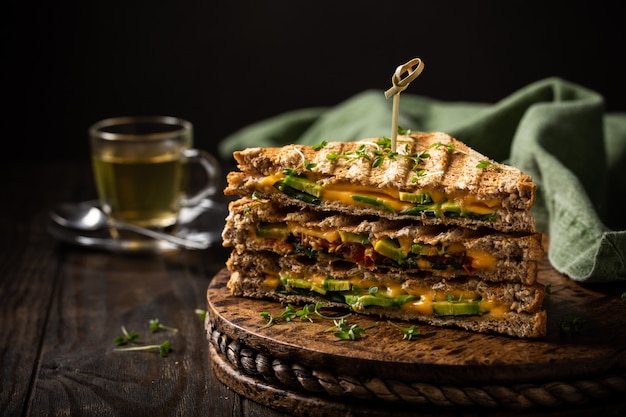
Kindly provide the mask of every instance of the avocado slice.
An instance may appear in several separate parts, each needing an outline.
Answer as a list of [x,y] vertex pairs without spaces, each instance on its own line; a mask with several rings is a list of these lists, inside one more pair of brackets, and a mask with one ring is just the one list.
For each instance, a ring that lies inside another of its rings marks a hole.
[[401,250],[400,246],[397,242],[392,239],[388,238],[384,238],[375,242],[373,247],[376,252],[393,260],[398,263],[402,263],[406,258],[406,254]]
[[349,280],[334,279],[325,279],[323,283],[324,283],[324,287],[329,291],[348,291],[351,289],[351,285]]
[[309,290],[320,294],[325,295],[327,291],[326,288],[317,285],[312,282],[302,278],[285,278],[281,278],[281,282],[286,289],[290,288],[295,288]]
[[257,225],[256,233],[257,237],[274,239],[281,240],[286,240],[289,234],[289,232],[286,223],[276,223],[262,222]]
[[273,184],[273,187],[280,191],[289,196],[310,204],[319,205],[321,204],[321,199],[307,192],[302,191],[295,188],[286,184],[284,180],[279,180]]
[[368,234],[356,234],[348,232],[340,231],[339,230],[339,235],[342,242],[347,243],[351,243],[370,244],[369,238]]
[[432,198],[429,193],[418,193],[404,192],[399,192],[399,197],[400,201],[407,202],[422,204],[428,203],[432,203]]
[[314,196],[316,197],[320,197],[322,192],[322,186],[318,184],[314,181],[302,176],[290,175],[285,177],[283,181],[286,185],[295,189]]
[[433,310],[436,316],[446,316],[469,315],[480,315],[479,301],[439,301],[433,303]]
[[395,213],[395,209],[386,204],[380,199],[375,197],[364,195],[352,195],[351,198],[355,201],[371,205],[388,212]]
[[346,303],[353,307],[357,306],[362,307],[371,306],[394,307],[398,307],[407,302],[418,299],[421,297],[405,294],[391,298],[369,294],[360,295],[350,294],[345,294],[344,297]]
[[413,207],[403,210],[397,214],[401,215],[420,215],[423,213],[430,216],[437,216],[437,203],[427,203],[425,204],[419,204]]

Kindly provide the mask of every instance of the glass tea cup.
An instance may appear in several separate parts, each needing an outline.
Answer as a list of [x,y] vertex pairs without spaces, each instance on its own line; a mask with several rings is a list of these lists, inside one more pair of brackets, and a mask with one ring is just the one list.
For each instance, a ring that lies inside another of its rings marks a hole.
[[[193,147],[193,127],[191,123],[180,118],[164,116],[111,117],[100,121],[89,127],[92,162],[94,177],[102,209],[113,225],[117,221],[161,231],[172,231],[177,225],[181,207],[196,205],[217,192],[221,173],[218,161],[209,153]],[[187,174],[190,164],[199,164],[206,174],[206,183],[198,190],[190,194]]]

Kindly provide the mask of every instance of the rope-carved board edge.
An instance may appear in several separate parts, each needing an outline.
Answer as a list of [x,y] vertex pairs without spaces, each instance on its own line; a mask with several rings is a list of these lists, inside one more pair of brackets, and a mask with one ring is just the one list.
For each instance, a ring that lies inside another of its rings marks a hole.
[[290,363],[258,351],[230,338],[216,328],[207,315],[205,326],[208,340],[227,361],[238,370],[252,377],[263,379],[272,385],[319,396],[342,397],[351,397],[361,400],[382,400],[389,403],[398,404],[451,407],[470,407],[475,406],[492,408],[529,409],[540,407],[553,407],[565,405],[580,405],[612,397],[619,393],[626,394],[626,374],[609,375],[596,378],[572,381],[554,381],[537,384],[527,383],[508,385],[459,386],[451,385],[436,385],[418,382],[409,382],[371,377],[358,377],[346,375],[337,375],[308,367],[297,363]]

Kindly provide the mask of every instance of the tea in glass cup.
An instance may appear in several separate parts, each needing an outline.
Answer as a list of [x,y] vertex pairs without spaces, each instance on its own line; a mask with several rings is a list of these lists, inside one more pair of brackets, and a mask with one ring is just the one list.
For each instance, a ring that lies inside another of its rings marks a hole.
[[[217,191],[221,172],[217,161],[210,153],[193,148],[193,128],[191,123],[179,118],[163,116],[139,116],[137,117],[121,117],[106,119],[96,123],[90,127],[91,153],[95,181],[103,211],[111,219],[153,229],[168,230],[176,226],[181,207],[194,205]],[[205,169],[207,181],[205,185],[191,197],[187,197],[186,165],[190,163],[197,163]]]

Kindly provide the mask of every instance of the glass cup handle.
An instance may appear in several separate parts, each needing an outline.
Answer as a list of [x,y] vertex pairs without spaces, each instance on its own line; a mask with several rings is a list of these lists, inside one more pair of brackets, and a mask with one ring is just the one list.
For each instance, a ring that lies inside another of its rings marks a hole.
[[218,189],[221,172],[219,163],[215,157],[208,152],[193,148],[183,150],[183,155],[186,159],[187,162],[198,162],[205,171],[207,177],[207,181],[203,188],[194,195],[190,197],[183,198],[181,201],[181,206],[194,206],[199,204],[205,198],[215,194]]

